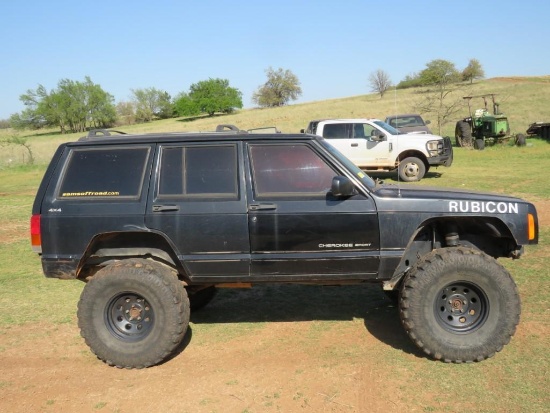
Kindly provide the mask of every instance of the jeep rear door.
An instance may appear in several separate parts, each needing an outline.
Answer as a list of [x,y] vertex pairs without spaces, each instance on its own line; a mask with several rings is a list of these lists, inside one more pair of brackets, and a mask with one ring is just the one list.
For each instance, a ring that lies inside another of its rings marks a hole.
[[99,234],[132,231],[138,231],[144,227],[144,214],[147,200],[148,182],[154,151],[154,144],[108,144],[89,145],[74,143],[66,146],[58,164],[53,172],[40,209],[42,233],[42,260],[46,274],[58,277],[72,277],[82,255],[93,238]]
[[294,281],[318,279],[338,280],[367,279],[375,277],[378,270],[379,258],[379,240],[378,221],[374,201],[366,195],[358,195],[345,199],[336,198],[329,193],[333,176],[343,175],[339,168],[312,142],[269,142],[250,142],[247,149],[248,161],[247,170],[251,184],[248,194],[248,222],[250,233],[251,255],[251,280],[283,280]]
[[221,276],[226,280],[232,277],[236,279],[249,276],[249,268],[250,258],[247,213],[247,206],[243,189],[244,181],[240,151],[241,144],[233,142],[169,144],[160,145],[155,162],[155,168],[158,172],[153,188],[150,192],[147,208],[146,224],[151,229],[161,232],[173,243],[178,255],[189,275],[197,280],[215,280]]

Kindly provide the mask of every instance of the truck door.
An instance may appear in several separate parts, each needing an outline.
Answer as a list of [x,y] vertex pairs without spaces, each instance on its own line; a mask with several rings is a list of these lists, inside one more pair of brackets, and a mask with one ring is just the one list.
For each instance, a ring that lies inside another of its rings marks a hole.
[[[335,123],[333,124],[325,124],[323,127],[323,136],[335,147],[353,162],[360,167],[382,166],[387,166],[389,161],[389,143],[386,134],[368,123]],[[384,139],[378,139],[374,136],[384,135]]]
[[343,174],[317,151],[314,144],[294,142],[254,142],[248,144],[248,168],[251,184],[248,195],[248,215],[251,250],[251,280],[282,280],[295,281],[326,277],[332,280],[365,279],[376,277],[379,261],[379,242],[378,221],[374,202],[367,196],[359,195],[346,199],[335,198],[329,192],[333,176]]
[[147,207],[146,224],[149,228],[164,233],[173,243],[190,276],[205,280],[228,275],[237,278],[249,275],[250,252],[249,245],[246,197],[240,151],[241,144],[234,142],[213,142],[207,145],[203,142],[199,145],[193,143],[160,145],[154,169],[159,171],[157,179],[150,193]]
[[391,143],[387,134],[374,126],[367,123],[354,123],[352,127],[353,135],[353,140],[358,149],[356,153],[360,160],[354,163],[359,166],[386,166],[390,165],[390,161]]

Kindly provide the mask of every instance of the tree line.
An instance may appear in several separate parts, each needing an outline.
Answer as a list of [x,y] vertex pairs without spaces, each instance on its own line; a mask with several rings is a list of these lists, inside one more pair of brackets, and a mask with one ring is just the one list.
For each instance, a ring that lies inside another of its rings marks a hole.
[[[80,132],[93,128],[107,128],[119,124],[131,124],[175,117],[208,115],[212,116],[217,113],[231,113],[243,107],[242,94],[237,88],[232,87],[227,79],[212,78],[192,84],[188,91],[181,92],[173,97],[165,91],[153,88],[131,89],[131,100],[114,103],[114,97],[92,81],[89,77],[85,77],[84,81],[60,80],[56,88],[50,91],[40,84],[35,90],[30,89],[19,97],[25,106],[24,110],[11,116],[9,120],[0,120],[0,127],[11,127],[17,129],[37,129],[45,127],[59,127],[62,133]],[[395,88],[401,89],[411,87],[423,87],[438,86],[439,90],[435,92],[436,97],[432,99],[432,104],[419,107],[424,112],[431,112],[437,105],[433,102],[438,101],[440,105],[447,95],[452,83],[468,81],[485,77],[480,62],[472,58],[465,70],[459,71],[452,62],[439,59],[429,62],[421,72],[406,76]],[[292,100],[297,100],[302,94],[299,78],[291,71],[280,68],[276,70],[270,67],[265,70],[266,81],[256,89],[252,96],[253,103],[260,107],[274,107],[286,105]],[[369,84],[372,92],[378,93],[382,99],[387,90],[393,86],[389,76],[383,69],[379,69],[369,75]],[[438,113],[438,124],[443,124],[450,113]]]
[[[131,101],[122,101],[115,104],[114,97],[92,81],[89,76],[83,81],[75,81],[68,79],[60,80],[56,88],[49,91],[42,85],[21,95],[20,99],[25,106],[24,110],[11,116],[9,120],[0,120],[0,127],[11,127],[17,129],[38,129],[46,127],[59,127],[61,133],[80,132],[93,128],[107,128],[119,124],[128,124],[148,122],[158,119],[165,119],[174,117],[206,115],[211,116],[217,113],[230,113],[243,107],[242,94],[237,88],[232,87],[227,79],[212,78],[192,84],[188,91],[182,92],[173,97],[167,92],[153,87],[131,90]],[[254,92],[252,101],[260,107],[272,107],[286,105],[292,100],[296,100],[302,93],[298,77],[288,70],[270,68],[266,70],[267,81]]]

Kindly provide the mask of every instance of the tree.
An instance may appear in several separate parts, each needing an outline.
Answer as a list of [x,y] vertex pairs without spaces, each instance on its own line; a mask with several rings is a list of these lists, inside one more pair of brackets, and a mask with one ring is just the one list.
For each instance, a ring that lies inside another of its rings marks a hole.
[[173,116],[173,108],[170,95],[166,92],[152,87],[151,88],[141,89],[132,89],[133,99],[135,106],[135,117],[138,122],[149,122],[156,118],[162,119],[166,119]]
[[188,93],[182,92],[174,98],[174,109],[178,116],[193,116],[200,115],[201,111],[197,103],[192,100]]
[[425,69],[420,72],[419,77],[423,85],[428,86],[435,86],[439,89],[443,89],[451,84],[455,83],[461,79],[460,74],[453,63],[442,59],[437,59],[428,63]]
[[20,100],[28,107],[20,114],[12,115],[10,120],[16,128],[54,126],[60,127],[62,133],[69,132],[81,132],[90,127],[108,127],[115,123],[116,115],[113,96],[104,91],[100,86],[93,83],[90,78],[86,77],[84,82],[74,81],[67,79],[59,80],[57,89],[48,92],[45,87],[40,84],[36,90],[28,90],[26,94],[21,95]]
[[468,81],[468,79],[472,85],[474,79],[481,79],[485,77],[485,74],[480,62],[476,58],[471,58],[466,68],[462,72],[462,78],[464,81]]
[[135,116],[134,103],[122,101],[117,103],[116,108],[117,115],[120,124],[125,124],[129,125],[135,123]]
[[388,74],[384,71],[378,68],[376,71],[370,74],[369,79],[369,84],[371,88],[370,91],[380,94],[381,99],[385,92],[391,87],[392,83]]
[[262,107],[271,107],[282,106],[286,104],[291,100],[296,100],[302,93],[299,80],[296,75],[289,70],[284,70],[280,68],[276,71],[269,67],[266,71],[267,81],[254,92],[252,98],[253,102]]
[[427,64],[425,69],[420,72],[419,77],[422,84],[429,89],[424,95],[423,100],[415,104],[415,109],[422,113],[433,113],[436,117],[439,134],[441,134],[442,127],[451,120],[462,107],[462,100],[460,96],[457,97],[454,92],[462,88],[461,84],[456,83],[461,80],[461,74],[456,68],[454,63],[440,59],[431,61]]
[[212,117],[216,112],[220,113],[231,113],[237,108],[242,108],[242,93],[237,89],[229,86],[229,82],[227,79],[211,78],[191,85],[189,93],[180,95],[179,102],[180,110],[190,112],[186,114],[193,114],[206,113]]
[[404,89],[423,86],[422,85],[422,83],[420,79],[420,75],[417,73],[413,73],[408,75],[401,81],[400,81],[396,87],[398,89]]

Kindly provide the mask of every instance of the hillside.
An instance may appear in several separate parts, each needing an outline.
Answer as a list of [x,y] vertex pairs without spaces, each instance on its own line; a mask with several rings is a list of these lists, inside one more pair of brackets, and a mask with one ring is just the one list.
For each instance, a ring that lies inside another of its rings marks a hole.
[[[244,129],[266,126],[275,126],[284,132],[297,132],[306,127],[309,120],[317,118],[344,118],[365,117],[384,118],[391,113],[401,113],[414,111],[414,104],[422,98],[422,92],[417,89],[389,91],[382,99],[376,94],[366,94],[337,99],[310,102],[266,109],[246,109],[233,114],[191,119],[179,118],[157,121],[146,124],[116,127],[120,130],[133,133],[213,130],[219,123],[234,124]],[[509,117],[512,133],[524,133],[530,123],[537,121],[550,121],[550,75],[538,77],[505,77],[489,79],[465,85],[461,96],[495,93],[500,104],[500,110]],[[16,135],[25,137],[31,146],[37,164],[47,163],[59,143],[77,139],[83,134],[70,134],[62,135],[55,131],[24,132],[18,133],[8,130],[1,130],[0,138]],[[22,163],[27,157],[21,147],[8,146],[4,148],[0,156],[0,167]],[[454,136],[454,121],[443,127],[442,135]],[[457,119],[468,116],[468,109],[466,103]],[[476,109],[483,107],[483,100],[477,99],[472,102]],[[432,130],[437,131],[434,119],[428,114],[425,119],[432,119]]]

